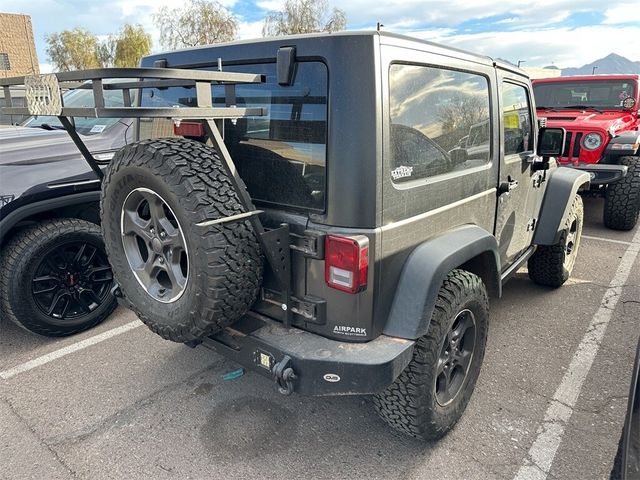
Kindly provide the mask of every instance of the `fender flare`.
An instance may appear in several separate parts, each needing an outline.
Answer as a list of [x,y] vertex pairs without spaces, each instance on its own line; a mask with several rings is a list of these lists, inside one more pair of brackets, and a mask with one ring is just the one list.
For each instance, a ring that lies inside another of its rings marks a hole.
[[0,219],[0,241],[12,227],[22,220],[35,214],[53,210],[53,209],[92,202],[96,202],[100,200],[100,190],[65,195],[61,197],[47,199],[22,205],[9,213]]
[[573,198],[581,187],[590,185],[590,174],[580,170],[567,167],[559,167],[550,172],[547,179],[547,184],[533,238],[533,245],[554,245],[559,241],[561,230],[572,206]]
[[492,234],[475,225],[465,225],[422,243],[411,252],[404,264],[386,325],[383,332],[386,335],[415,340],[427,332],[441,285],[450,271],[459,267],[476,273],[483,279],[488,290],[496,296],[501,295],[500,262],[497,240]]

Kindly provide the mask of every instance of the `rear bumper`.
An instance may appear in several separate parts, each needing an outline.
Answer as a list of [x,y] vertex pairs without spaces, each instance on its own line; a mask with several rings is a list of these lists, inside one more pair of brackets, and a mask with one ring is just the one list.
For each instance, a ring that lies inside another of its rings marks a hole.
[[[234,325],[215,335],[206,338],[201,344],[246,367],[276,381],[282,393],[294,392],[306,395],[342,395],[371,394],[381,391],[394,381],[411,360],[415,342],[383,335],[368,343],[348,343],[331,340],[297,328],[284,328],[280,323],[251,312]],[[292,369],[294,376],[288,379],[288,389],[281,373],[288,368]]]
[[592,185],[601,185],[614,183],[625,177],[627,173],[628,167],[623,165],[597,164],[580,163],[578,164],[562,164],[562,166],[571,167],[590,173],[591,178],[590,183]]

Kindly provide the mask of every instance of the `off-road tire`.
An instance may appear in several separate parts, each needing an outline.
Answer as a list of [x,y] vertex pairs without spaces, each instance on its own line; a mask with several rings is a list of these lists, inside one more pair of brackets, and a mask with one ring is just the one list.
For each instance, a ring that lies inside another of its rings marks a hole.
[[556,288],[564,284],[570,277],[574,267],[579,248],[584,218],[582,198],[576,194],[558,242],[554,245],[540,245],[528,261],[528,273],[531,280],[538,284]]
[[640,157],[636,156],[625,156],[620,158],[619,163],[628,167],[627,175],[622,179],[614,183],[607,186],[606,190],[603,217],[604,225],[609,228],[616,230],[621,230],[625,231],[630,230],[636,225],[640,214]]
[[[381,418],[397,431],[422,440],[436,440],[444,436],[456,423],[463,413],[469,401],[479,374],[485,350],[488,328],[489,304],[485,286],[478,276],[466,271],[457,269],[450,272],[440,288],[427,333],[416,342],[412,359],[409,364],[394,382],[382,392],[374,396],[374,405]],[[447,335],[459,313],[465,310],[471,310],[475,317],[475,346],[467,373],[458,392],[449,403],[443,406],[438,401],[436,394],[437,366]]]
[[[216,151],[202,143],[181,138],[147,140],[127,145],[115,154],[103,183],[101,197],[101,210],[103,234],[116,281],[121,288],[123,296],[121,301],[129,308],[154,332],[166,339],[178,342],[189,342],[203,338],[231,324],[241,317],[255,301],[262,281],[263,259],[257,237],[248,221],[223,223],[202,227],[198,223],[245,212]],[[151,296],[136,278],[124,251],[121,228],[121,215],[125,199],[136,188],[145,188],[160,196],[174,214],[183,234],[188,252],[188,274],[183,294],[175,301],[164,303]]]
[[55,319],[39,308],[32,294],[32,281],[37,268],[47,253],[54,249],[62,247],[70,242],[88,242],[104,252],[104,246],[99,225],[78,219],[52,219],[25,228],[19,231],[4,245],[0,254],[0,310],[2,317],[10,320],[19,326],[31,332],[46,336],[57,337],[71,335],[92,328],[108,317],[118,304],[110,291],[111,282],[104,286],[102,301],[95,309],[73,319]]

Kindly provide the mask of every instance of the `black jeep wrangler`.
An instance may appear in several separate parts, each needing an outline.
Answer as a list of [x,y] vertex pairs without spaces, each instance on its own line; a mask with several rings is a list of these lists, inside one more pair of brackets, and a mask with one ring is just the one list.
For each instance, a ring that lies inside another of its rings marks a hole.
[[[575,263],[583,223],[582,202],[576,191],[590,182],[588,173],[557,167],[552,157],[563,151],[564,130],[538,128],[530,83],[522,71],[491,59],[380,31],[288,37],[184,50],[147,57],[139,69],[58,74],[58,80],[94,79],[94,95],[102,95],[102,78],[129,76],[138,80],[108,87],[140,90],[140,103],[121,110],[97,108],[95,116],[119,115],[152,118],[139,121],[139,140],[116,153],[102,183],[102,229],[122,302],[135,311],[150,329],[169,340],[211,347],[243,365],[274,379],[281,392],[317,395],[374,394],[377,411],[392,426],[417,438],[440,438],[454,425],[467,405],[480,370],[488,332],[489,298],[500,296],[504,282],[526,262],[532,280],[557,288],[568,279]],[[57,108],[61,117],[84,113]]]

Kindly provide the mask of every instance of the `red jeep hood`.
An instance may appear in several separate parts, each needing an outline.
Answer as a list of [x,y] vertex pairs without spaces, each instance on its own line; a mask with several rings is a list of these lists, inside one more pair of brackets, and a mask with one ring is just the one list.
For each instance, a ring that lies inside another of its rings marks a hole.
[[538,116],[547,118],[548,126],[553,127],[563,127],[570,130],[589,131],[601,131],[608,132],[613,135],[618,131],[624,129],[628,129],[634,124],[635,120],[634,116],[626,112],[614,111],[600,113],[593,111],[565,110],[554,112],[546,110],[538,110]]

